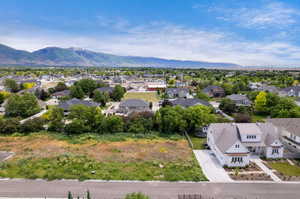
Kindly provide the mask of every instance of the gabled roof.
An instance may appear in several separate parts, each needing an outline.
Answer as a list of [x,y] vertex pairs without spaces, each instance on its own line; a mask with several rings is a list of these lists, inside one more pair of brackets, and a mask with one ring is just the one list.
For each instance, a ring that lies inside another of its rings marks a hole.
[[280,128],[282,128],[289,132],[293,134],[293,135],[300,136],[300,118],[278,118],[274,119],[267,119],[267,122],[269,122],[276,126]]
[[202,92],[209,92],[218,91],[222,91],[223,93],[224,89],[223,88],[218,86],[212,85],[208,86],[202,90],[204,91]]
[[99,104],[92,101],[81,100],[76,98],[73,98],[73,99],[65,101],[66,102],[60,102],[58,106],[59,107],[65,110],[68,110],[72,107],[70,106],[77,105],[83,105],[91,107],[95,107],[99,106]]
[[115,90],[114,89],[113,87],[100,87],[102,88],[98,88],[94,90],[97,91],[111,93]]
[[234,101],[239,100],[249,100],[247,96],[245,95],[237,94],[233,94],[225,97],[228,98]]
[[64,90],[62,91],[56,92],[51,95],[53,96],[66,96],[70,95],[70,90]]
[[128,100],[123,100],[120,104],[119,106],[122,107],[148,107],[149,105],[149,103],[143,100],[139,99],[126,99]]
[[300,86],[293,86],[289,87],[282,89],[282,91],[289,92],[293,90],[294,92],[299,93],[300,91]]
[[172,94],[173,95],[177,94],[181,92],[187,94],[189,93],[189,89],[187,88],[166,88],[166,93],[168,94]]
[[196,98],[191,98],[187,99],[183,98],[178,98],[172,101],[169,102],[171,102],[173,106],[179,105],[183,107],[188,107],[197,105],[212,106],[209,103],[209,102]]

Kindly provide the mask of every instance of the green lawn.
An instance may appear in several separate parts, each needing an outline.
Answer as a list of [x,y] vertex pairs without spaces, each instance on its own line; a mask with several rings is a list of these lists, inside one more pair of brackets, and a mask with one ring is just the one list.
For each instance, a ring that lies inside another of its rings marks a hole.
[[202,173],[196,160],[194,159],[184,162],[162,162],[156,161],[134,162],[102,162],[87,158],[86,156],[78,156],[70,154],[66,154],[50,158],[42,158],[36,159],[32,158],[15,160],[0,164],[0,176],[6,178],[21,178],[36,179],[38,178],[50,180],[61,179],[76,179],[83,180],[92,179],[115,180],[143,180],[141,181],[152,180],[179,181],[183,180],[186,181],[203,181],[207,180]]
[[272,162],[268,164],[271,166],[271,167],[279,172],[285,174],[283,175],[292,176],[300,176],[300,167],[295,165],[296,166],[291,165],[287,162]]
[[140,99],[144,100],[148,102],[157,102],[159,101],[159,97],[156,92],[128,92],[124,95],[124,99]]
[[200,150],[204,149],[204,144],[206,143],[207,139],[208,138],[201,138],[195,137],[191,137],[191,141],[192,141],[194,148],[192,148],[196,150]]
[[268,116],[258,115],[255,114],[251,116],[253,117],[251,118],[252,120],[252,122],[264,122],[267,117]]

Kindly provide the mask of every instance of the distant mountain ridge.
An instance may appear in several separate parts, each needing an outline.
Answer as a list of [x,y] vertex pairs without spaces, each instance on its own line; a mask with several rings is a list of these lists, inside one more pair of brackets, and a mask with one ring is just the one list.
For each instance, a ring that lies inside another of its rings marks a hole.
[[37,66],[86,66],[111,67],[115,66],[120,67],[154,67],[195,68],[208,67],[223,68],[240,67],[239,65],[231,63],[217,63],[197,61],[190,61],[172,60],[159,58],[149,57],[127,56],[121,56],[91,51],[82,49],[74,48],[69,48],[49,47],[38,50],[31,53],[31,52],[21,50],[17,50],[8,46],[0,44],[0,65],[14,65]]

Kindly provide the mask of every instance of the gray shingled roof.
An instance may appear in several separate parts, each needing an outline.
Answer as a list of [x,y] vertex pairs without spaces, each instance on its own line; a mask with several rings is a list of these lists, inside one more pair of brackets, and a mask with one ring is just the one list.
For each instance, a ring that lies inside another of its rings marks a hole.
[[94,90],[97,91],[111,93],[115,90],[114,89],[113,87],[100,87],[102,88],[98,88]]
[[77,105],[83,105],[91,107],[95,107],[99,106],[99,104],[92,101],[81,100],[76,98],[74,98],[72,99],[67,101],[61,102],[59,102],[61,103],[57,106],[65,110],[68,110],[72,107],[70,106]]
[[166,88],[166,93],[169,95],[175,95],[180,93],[181,92],[187,94],[189,93],[189,89],[187,88]]
[[279,140],[280,132],[275,126],[270,123],[237,123],[239,124],[231,123],[214,123],[210,125],[210,129],[212,129],[215,142],[216,146],[224,153],[235,143],[238,141],[241,141],[239,132],[249,128],[252,132],[253,131],[263,134],[261,136],[261,142],[255,143],[248,143],[243,142],[242,143],[245,147],[252,146],[270,146],[275,140]]
[[267,119],[267,122],[269,122],[280,128],[282,128],[291,133],[297,136],[300,136],[300,118],[278,118],[274,119]]
[[169,102],[171,102],[173,106],[179,105],[183,107],[188,107],[197,105],[212,106],[209,103],[209,102],[196,98],[187,99],[183,98],[178,98],[178,99],[171,101]]
[[126,99],[128,100],[123,100],[120,104],[119,106],[122,107],[144,107],[149,106],[149,103],[143,100],[139,99]]

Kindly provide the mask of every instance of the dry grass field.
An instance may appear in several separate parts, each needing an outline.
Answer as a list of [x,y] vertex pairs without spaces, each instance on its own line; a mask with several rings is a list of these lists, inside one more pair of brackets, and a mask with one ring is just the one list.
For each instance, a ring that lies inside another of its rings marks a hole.
[[148,102],[152,102],[154,103],[159,101],[159,98],[156,92],[128,92],[124,95],[124,99],[141,99]]
[[[193,156],[192,152],[185,139],[174,140],[166,139],[128,139],[124,141],[117,141],[113,142],[93,140],[89,140],[79,144],[73,144],[65,140],[58,139],[54,136],[39,133],[27,136],[15,137],[0,137],[0,151],[6,151],[15,152],[15,156],[4,164],[0,165],[0,176],[3,177],[59,179],[62,178],[75,179],[90,179],[139,180],[172,180],[170,181],[182,180],[195,181],[206,180]],[[96,174],[91,174],[92,170],[96,171]],[[132,171],[129,173],[123,172],[125,171]]]

